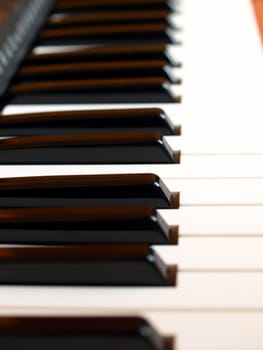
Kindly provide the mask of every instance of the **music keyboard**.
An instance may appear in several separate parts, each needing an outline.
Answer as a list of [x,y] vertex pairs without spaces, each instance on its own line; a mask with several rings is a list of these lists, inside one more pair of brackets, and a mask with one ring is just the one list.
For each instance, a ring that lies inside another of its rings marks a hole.
[[[262,52],[250,2],[245,0],[199,1],[182,0],[180,4],[180,15],[176,14],[172,21],[183,29],[171,34],[183,44],[170,46],[169,53],[177,61],[182,62],[182,67],[173,68],[174,77],[180,77],[184,84],[169,86],[172,94],[182,96],[182,103],[96,104],[9,105],[3,110],[3,114],[76,109],[106,109],[144,107],[158,107],[165,111],[172,125],[180,125],[186,140],[194,139],[194,143],[181,144],[180,136],[164,137],[172,151],[181,150],[180,164],[150,165],[62,165],[1,166],[1,177],[78,174],[144,173],[149,172],[157,174],[170,192],[178,191],[181,195],[180,209],[158,210],[163,227],[179,225],[179,246],[153,246],[154,250],[167,265],[178,265],[177,287],[173,288],[161,287],[148,288],[92,287],[20,287],[0,286],[0,310],[5,315],[24,314],[98,315],[102,314],[141,315],[147,318],[164,334],[174,334],[176,338],[175,349],[180,350],[205,349],[258,350],[262,348],[263,307],[262,303],[263,281],[261,248],[263,242],[261,180],[263,173],[263,155],[260,131],[262,123]],[[199,191],[195,197],[191,197],[189,186]],[[225,186],[229,189],[225,196],[222,192]],[[51,50],[47,47],[36,52]]]

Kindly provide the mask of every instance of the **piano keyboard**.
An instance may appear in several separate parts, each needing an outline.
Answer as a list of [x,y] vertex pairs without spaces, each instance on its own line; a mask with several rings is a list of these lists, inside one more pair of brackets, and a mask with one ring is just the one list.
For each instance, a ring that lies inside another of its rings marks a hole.
[[262,97],[263,78],[262,49],[251,2],[247,0],[175,0],[171,1],[161,0],[59,0],[34,44],[33,48],[14,77],[2,102],[3,107],[0,119],[0,195],[0,345],[13,349],[39,346],[59,349],[84,348],[113,349],[123,347],[127,349],[182,350],[261,350],[263,342],[263,260],[262,255],[263,235],[262,212],[263,199]]

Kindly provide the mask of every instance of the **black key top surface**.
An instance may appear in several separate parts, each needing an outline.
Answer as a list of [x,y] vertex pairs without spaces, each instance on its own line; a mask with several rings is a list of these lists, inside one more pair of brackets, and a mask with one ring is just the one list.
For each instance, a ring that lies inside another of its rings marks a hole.
[[31,350],[35,349],[44,350],[48,348],[51,350],[71,350],[74,348],[81,350],[91,349],[102,350],[110,350],[123,349],[132,350],[136,348],[138,350],[172,350],[173,338],[161,336],[148,322],[143,319],[136,317],[108,317],[57,317],[53,316],[49,317],[27,317],[0,317],[0,345],[2,349],[16,350],[25,349]]
[[178,126],[172,128],[169,124],[167,117],[161,109],[137,109],[103,110],[70,111],[58,112],[53,112],[15,115],[0,116],[0,136],[22,136],[45,135],[73,134],[96,133],[107,132],[107,133],[136,131],[148,131],[159,132],[163,135],[167,135],[180,134],[180,129]]
[[169,200],[161,188],[159,179],[156,175],[150,174],[124,174],[122,175],[90,175],[56,176],[8,178],[0,180],[0,207],[4,208],[35,207],[73,207],[90,206],[95,207],[99,206],[144,205],[149,205],[156,208],[161,208],[178,207],[179,203],[178,197],[172,193]]
[[168,234],[165,234],[158,221],[155,211],[152,207],[132,206],[123,206],[121,207],[111,206],[109,207],[78,207],[18,208],[4,208],[0,209],[0,243],[41,244],[68,244],[91,243],[135,243],[162,244],[177,243],[177,231],[176,227],[170,227]]
[[103,245],[40,247],[0,248],[0,284],[17,285],[83,285],[106,286],[171,286],[175,284],[176,271],[176,267],[172,266],[166,266],[160,261],[155,259],[154,255],[147,245],[131,245]]
[[30,136],[9,138],[0,140],[0,164],[114,164],[167,163],[172,163],[180,161],[177,154],[171,155],[162,142],[162,136],[158,133],[116,133],[114,134],[59,135],[53,136]]

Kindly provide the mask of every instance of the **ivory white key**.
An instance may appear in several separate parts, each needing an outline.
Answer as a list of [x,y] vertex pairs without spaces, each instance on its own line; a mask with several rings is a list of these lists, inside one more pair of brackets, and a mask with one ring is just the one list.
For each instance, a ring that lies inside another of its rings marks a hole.
[[160,246],[154,248],[163,259],[167,265],[178,265],[178,273],[193,272],[229,272],[263,272],[263,257],[262,253],[263,241],[263,237],[240,237],[236,238],[223,236],[224,237],[198,237],[198,238],[179,236],[179,242],[177,246],[164,247]]
[[223,133],[215,134],[211,129],[209,135],[204,135],[200,133],[188,135],[176,136],[167,136],[164,138],[169,145],[170,148],[175,151],[180,151],[182,156],[193,155],[220,154],[239,154],[243,155],[250,154],[263,154],[263,149],[262,136],[259,131],[259,134],[253,133],[253,137],[249,139],[249,135],[243,134],[239,134],[227,135]]
[[169,335],[174,334],[175,338],[176,350],[255,350],[261,350],[263,342],[263,334],[262,330],[263,318],[263,313],[241,312],[226,312],[222,309],[217,312],[182,312],[170,313],[160,312],[144,313],[150,323],[163,333]]
[[228,236],[240,236],[247,235],[248,237],[259,236],[263,235],[263,206],[199,206],[195,207],[182,207],[177,210],[176,209],[168,210],[158,210],[160,221],[163,222],[166,227],[174,226],[178,226],[179,237],[182,236],[205,236],[209,235]]
[[221,179],[214,178],[214,179],[209,178],[201,179],[167,179],[163,178],[161,184],[162,188],[168,197],[170,197],[172,193],[180,193],[180,207],[189,206],[216,205],[233,205],[237,206],[244,205],[263,205],[263,178],[249,178],[239,179],[235,178]]
[[181,164],[162,164],[158,165],[154,164],[128,165],[123,166],[119,165],[91,165],[65,166],[67,165],[57,166],[46,165],[42,166],[1,166],[1,177],[30,176],[56,175],[77,174],[85,174],[138,173],[156,173],[159,177],[172,179],[181,178],[226,178],[230,177],[241,178],[252,178],[263,177],[263,155],[209,155],[201,156],[198,155],[194,156],[181,156]]
[[263,312],[263,272],[214,272],[179,272],[177,278],[177,287],[162,288],[156,287],[136,288],[92,287],[88,288],[82,287],[46,287],[22,286],[18,287],[0,286],[0,310],[7,309],[13,309],[28,308],[28,310],[40,307],[48,309],[53,307],[58,308],[80,308],[92,311],[104,310],[109,311],[115,310],[117,312],[127,310],[131,312],[144,310],[149,311],[167,311],[175,313],[181,311],[191,310],[200,311],[229,310],[247,310]]

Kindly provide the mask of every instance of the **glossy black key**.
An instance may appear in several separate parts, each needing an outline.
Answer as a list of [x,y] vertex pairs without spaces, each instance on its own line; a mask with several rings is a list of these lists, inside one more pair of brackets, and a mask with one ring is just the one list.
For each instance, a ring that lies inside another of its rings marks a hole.
[[169,33],[169,24],[163,23],[144,23],[135,25],[131,24],[120,24],[104,26],[98,25],[97,26],[81,25],[72,27],[58,28],[44,28],[40,33],[38,39],[38,44],[43,45],[56,45],[101,44],[119,44],[136,43],[134,44],[143,43],[172,43],[174,42]]
[[28,104],[47,104],[102,103],[123,103],[156,102],[180,102],[180,99],[172,95],[169,90],[169,83],[167,79],[161,76],[152,76],[150,77],[108,78],[63,80],[54,80],[31,82],[18,82],[13,84],[10,88],[8,94],[9,103]]
[[165,60],[160,60],[138,61],[133,60],[124,62],[120,61],[112,62],[101,62],[97,63],[83,62],[65,63],[42,65],[44,64],[22,67],[16,76],[14,83],[21,82],[59,80],[66,81],[80,79],[104,79],[129,78],[138,77],[145,78],[155,76],[160,76],[172,83],[176,83],[176,80],[172,74],[169,66],[167,65]]
[[70,134],[97,133],[106,132],[104,133],[125,132],[134,132],[143,131],[158,132],[164,135],[180,135],[180,126],[171,126],[167,117],[163,110],[155,108],[150,109],[135,109],[103,110],[92,110],[74,111],[53,112],[0,116],[0,136],[21,136]]
[[87,12],[110,11],[120,11],[143,10],[162,10],[166,9],[171,10],[170,2],[166,0],[112,0],[58,0],[55,8],[54,13],[67,13],[82,12],[87,11]]
[[78,317],[74,316],[70,317],[48,316],[26,317],[0,317],[0,349],[17,350],[25,349],[30,350],[44,350],[48,349],[53,350],[70,350],[74,349],[83,350],[91,349],[102,350],[115,350],[119,349],[132,350],[172,350],[174,341],[173,337],[160,335],[148,322],[141,318],[137,317],[130,317],[126,316],[122,317],[115,316],[111,317],[107,316],[94,317]]
[[154,252],[149,249],[148,245],[129,245],[90,245],[74,246],[30,247],[0,248],[0,284],[5,285],[73,285],[106,286],[174,286],[176,281],[176,266],[166,266],[160,257],[156,257]]
[[158,177],[153,174],[118,174],[116,175],[83,175],[22,177],[16,178],[0,178],[0,207],[4,208],[43,207],[73,207],[90,206],[94,207],[101,206],[122,206],[149,205],[155,208],[179,208],[179,197],[178,193],[170,193],[168,198],[164,193],[162,189],[162,185]]
[[168,24],[168,18],[171,12],[167,9],[162,10],[150,10],[116,11],[96,12],[72,13],[65,16],[61,16],[60,14],[55,14],[50,17],[46,25],[46,28],[56,28],[71,27],[77,25],[83,24],[91,26],[101,24],[101,25],[124,24],[136,24],[149,23]]
[[74,50],[68,50],[60,52],[53,52],[38,54],[32,52],[24,62],[24,67],[43,64],[44,65],[57,63],[82,62],[109,62],[124,61],[122,62],[133,60],[139,61],[160,60],[164,60],[169,64],[174,66],[178,65],[168,53],[167,46],[163,44],[141,45],[125,45],[117,45],[80,48],[74,48]]
[[14,137],[0,140],[0,164],[138,164],[152,163],[161,164],[179,162],[179,153],[170,154],[162,140],[161,134],[157,133],[144,133],[139,133],[92,134],[74,135],[36,136]]
[[135,91],[139,90],[140,92],[145,91],[159,90],[163,85],[168,83],[167,79],[159,76],[153,76],[142,78],[138,77],[122,78],[117,78],[79,79],[69,80],[69,81],[61,79],[55,80],[46,80],[34,82],[20,81],[22,82],[15,82],[10,89],[10,94],[16,94],[20,95],[31,94],[37,95],[38,94],[48,93],[52,94],[69,92],[67,93],[81,92],[91,94],[95,92],[106,93],[106,92],[110,93],[114,91],[119,93],[122,91]]
[[33,244],[69,244],[92,243],[135,243],[162,244],[177,243],[177,227],[170,227],[166,234],[161,227],[155,211],[152,207],[140,206],[124,206],[120,207],[113,206],[107,207],[63,207],[33,208],[4,208],[0,209],[0,243]]

